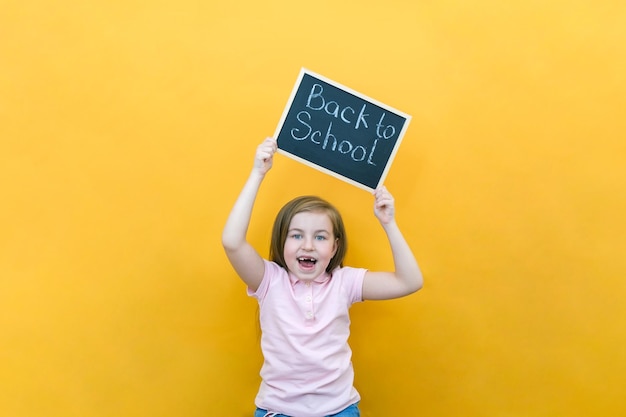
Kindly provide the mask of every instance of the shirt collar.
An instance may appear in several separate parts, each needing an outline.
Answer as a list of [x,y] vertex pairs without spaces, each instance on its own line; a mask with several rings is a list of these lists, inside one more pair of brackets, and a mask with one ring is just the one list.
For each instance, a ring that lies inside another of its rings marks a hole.
[[310,281],[304,281],[299,279],[294,275],[290,273],[288,273],[289,278],[292,286],[294,286],[299,282],[305,283],[306,282],[322,283],[326,282],[331,278],[331,274],[326,272],[324,272],[324,273],[314,279]]

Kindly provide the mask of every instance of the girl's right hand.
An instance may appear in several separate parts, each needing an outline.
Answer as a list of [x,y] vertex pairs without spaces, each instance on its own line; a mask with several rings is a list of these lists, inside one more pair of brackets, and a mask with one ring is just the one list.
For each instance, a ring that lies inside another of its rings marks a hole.
[[271,137],[267,137],[257,148],[254,163],[254,170],[260,174],[264,175],[271,169],[273,162],[273,156],[277,150],[277,143],[275,139]]

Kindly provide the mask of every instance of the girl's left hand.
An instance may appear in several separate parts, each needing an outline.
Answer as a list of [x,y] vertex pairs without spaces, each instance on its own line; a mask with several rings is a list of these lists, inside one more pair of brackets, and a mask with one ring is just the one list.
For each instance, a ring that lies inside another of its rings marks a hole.
[[395,210],[394,199],[385,186],[380,186],[375,190],[374,195],[375,197],[374,212],[376,216],[381,223],[385,225],[390,223],[394,220]]

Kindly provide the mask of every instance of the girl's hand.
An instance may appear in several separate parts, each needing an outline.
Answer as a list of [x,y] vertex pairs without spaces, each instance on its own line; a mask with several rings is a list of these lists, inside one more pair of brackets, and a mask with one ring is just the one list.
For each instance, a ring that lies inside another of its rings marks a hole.
[[375,197],[374,212],[381,224],[386,225],[390,223],[394,220],[395,208],[393,196],[389,193],[385,186],[381,186],[375,190],[374,195]]
[[253,170],[264,176],[271,168],[273,163],[273,156],[277,150],[277,143],[274,138],[268,137],[257,147],[254,164]]

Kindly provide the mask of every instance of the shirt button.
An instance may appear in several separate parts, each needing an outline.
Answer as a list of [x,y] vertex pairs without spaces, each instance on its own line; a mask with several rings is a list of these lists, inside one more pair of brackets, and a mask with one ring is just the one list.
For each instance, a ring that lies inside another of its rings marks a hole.
[[306,313],[306,317],[310,319],[311,318],[313,317],[312,311],[311,313],[310,311]]
[[310,286],[310,282],[306,282],[305,284],[307,288],[308,287]]
[[311,296],[307,296],[306,299],[307,302],[311,302]]

